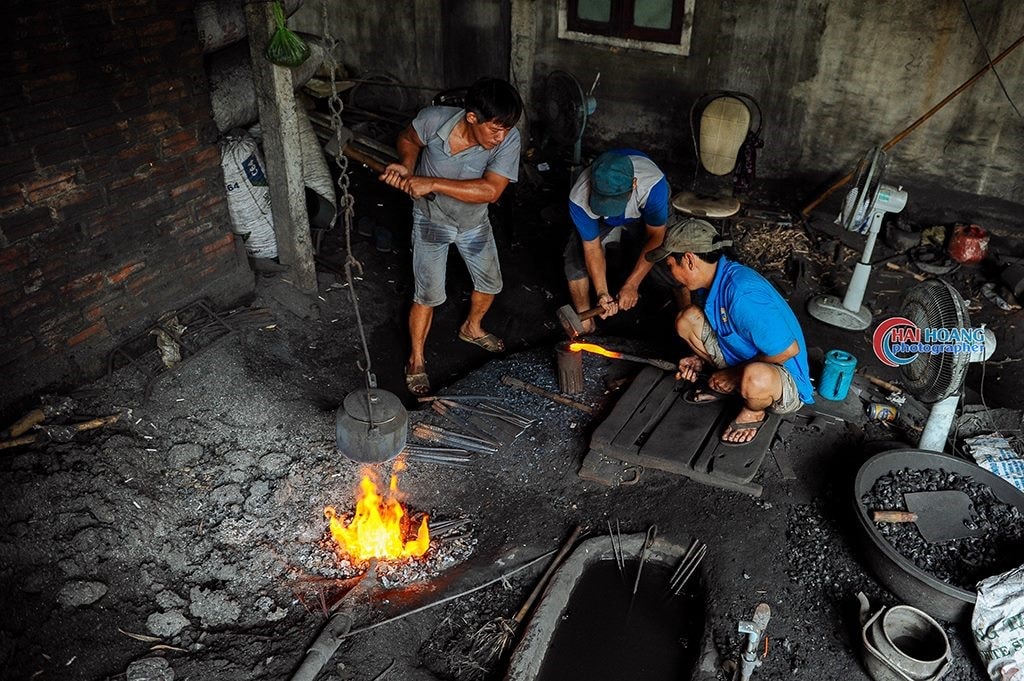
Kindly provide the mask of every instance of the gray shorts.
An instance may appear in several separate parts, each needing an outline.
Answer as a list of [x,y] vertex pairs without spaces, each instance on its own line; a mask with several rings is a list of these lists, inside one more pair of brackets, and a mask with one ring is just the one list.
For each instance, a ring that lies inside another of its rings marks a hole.
[[477,227],[462,231],[455,227],[433,223],[421,213],[414,211],[412,229],[413,269],[415,281],[414,303],[432,307],[440,305],[446,301],[445,285],[447,260],[450,244],[455,244],[469,271],[476,291],[494,295],[502,290],[502,280],[496,245],[489,219]]
[[[795,412],[803,406],[795,380],[788,370],[784,366],[773,364],[768,364],[779,372],[780,381],[782,388],[781,396],[770,405],[769,409],[778,414],[787,414]],[[702,329],[701,341],[705,349],[714,362],[716,368],[721,369],[726,368],[726,363],[716,335],[714,331],[705,318]]]

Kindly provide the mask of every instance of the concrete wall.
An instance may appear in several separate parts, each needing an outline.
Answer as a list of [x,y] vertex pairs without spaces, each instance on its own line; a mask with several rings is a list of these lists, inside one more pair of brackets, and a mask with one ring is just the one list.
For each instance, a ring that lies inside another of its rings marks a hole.
[[[372,74],[388,73],[405,84],[431,86],[440,89],[450,86],[444,81],[441,1],[437,0],[390,0],[386,2],[328,2],[328,19],[331,33],[339,43],[338,60],[352,76],[363,77]],[[307,0],[289,20],[289,26],[296,30],[320,35],[324,34],[321,6],[322,0]]]
[[[551,0],[513,0],[513,66],[530,67],[534,106],[545,74],[554,69],[569,70],[588,86],[599,69],[598,109],[583,140],[592,151],[610,144],[636,144],[667,164],[684,163],[693,157],[688,118],[690,104],[704,91],[723,89],[743,91],[755,97],[764,109],[766,145],[758,157],[759,176],[825,178],[849,171],[868,147],[888,141],[986,64],[985,57],[959,0],[923,0],[913,3],[802,0],[713,2],[696,0],[691,54],[681,57],[596,47],[557,39],[557,3]],[[1024,149],[1020,123],[991,72],[893,149],[889,180],[906,184],[932,182],[943,187],[1021,203],[1024,185],[1019,168]],[[973,16],[992,57],[1010,45],[1022,30],[1018,2],[972,3]],[[1023,46],[996,67],[1020,107],[1024,105],[1024,50]]]
[[[554,68],[571,71],[587,89],[599,70],[598,107],[584,136],[585,150],[594,153],[614,143],[645,148],[669,169],[690,167],[694,157],[688,119],[691,103],[704,92],[721,89],[743,91],[758,99],[763,110],[765,147],[758,154],[758,176],[799,179],[811,197],[829,181],[849,172],[869,147],[889,141],[985,65],[986,59],[960,0],[920,0],[914,3],[883,3],[858,0],[696,1],[690,55],[683,57],[588,45],[557,38],[558,0],[465,0],[461,3],[432,0],[397,0],[393,2],[331,3],[331,23],[342,43],[342,60],[355,74],[385,70],[406,83],[451,87],[463,84],[470,69],[452,67],[453,55],[471,64],[460,45],[488,45],[477,61],[490,69],[508,56],[511,79],[527,98],[536,132],[544,79]],[[1024,202],[1024,179],[1018,168],[1024,152],[1022,125],[990,72],[892,149],[888,181],[908,187],[979,195],[1016,205]],[[1018,2],[970,3],[980,35],[992,57],[1010,45],[1022,32]],[[996,67],[1018,105],[1024,107],[1024,50],[1022,46]],[[320,34],[319,1],[309,0],[292,21],[293,27]],[[444,20],[444,6],[460,4],[460,19]],[[512,27],[505,30],[506,3]]]

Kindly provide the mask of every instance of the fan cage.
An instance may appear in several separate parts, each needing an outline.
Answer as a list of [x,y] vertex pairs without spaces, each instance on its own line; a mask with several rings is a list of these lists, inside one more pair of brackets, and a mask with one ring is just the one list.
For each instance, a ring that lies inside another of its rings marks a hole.
[[563,144],[575,144],[582,134],[586,121],[585,101],[580,83],[570,74],[563,71],[554,71],[549,74],[545,86],[545,100],[543,109],[547,134],[556,141]]
[[[937,402],[959,392],[969,367],[970,357],[968,353],[943,353],[936,354],[921,353],[911,362],[901,367],[901,377],[907,389],[925,403]],[[971,327],[966,302],[952,286],[942,280],[928,280],[909,290],[900,314],[920,328],[964,328]]]

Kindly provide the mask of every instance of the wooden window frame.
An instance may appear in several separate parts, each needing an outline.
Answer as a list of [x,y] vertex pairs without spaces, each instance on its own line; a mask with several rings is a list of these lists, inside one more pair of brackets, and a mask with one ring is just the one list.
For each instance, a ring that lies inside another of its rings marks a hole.
[[630,48],[676,55],[688,55],[692,28],[694,0],[674,0],[671,26],[667,29],[638,27],[631,24],[636,0],[611,0],[611,19],[607,22],[582,20],[577,18],[578,0],[559,0],[559,38],[601,45]]
[[672,12],[671,25],[666,30],[648,27],[639,27],[632,24],[636,0],[611,0],[611,16],[609,22],[596,22],[577,18],[579,0],[567,0],[567,27],[573,31],[624,39],[671,44],[678,44],[680,40],[685,10],[684,3],[672,1]]

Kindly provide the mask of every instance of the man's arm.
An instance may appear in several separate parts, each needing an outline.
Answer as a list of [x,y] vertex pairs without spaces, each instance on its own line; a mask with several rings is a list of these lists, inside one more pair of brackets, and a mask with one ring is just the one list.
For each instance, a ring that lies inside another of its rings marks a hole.
[[409,179],[409,192],[415,199],[431,192],[444,194],[464,202],[473,204],[486,203],[492,203],[498,200],[509,183],[509,178],[492,171],[487,171],[482,178],[470,180],[456,180],[441,178],[414,176]]
[[412,177],[421,151],[425,145],[411,124],[397,136],[396,147],[400,162],[388,164],[380,177],[380,179],[390,186],[406,191],[402,184],[406,180]]
[[467,203],[493,203],[499,198],[509,183],[509,178],[489,170],[482,178],[470,180],[455,180],[414,175],[415,167],[421,151],[425,145],[411,124],[397,137],[396,146],[400,161],[387,166],[381,178],[388,185],[406,192],[415,199],[431,193],[442,193]]
[[638,287],[653,267],[654,263],[648,262],[645,256],[650,251],[661,246],[665,235],[665,224],[657,226],[645,225],[647,240],[633,269],[621,288],[618,295],[618,305],[623,310],[629,310],[637,304],[639,297]]
[[607,282],[606,261],[600,238],[597,237],[588,241],[583,241],[583,251],[586,268],[597,295],[597,304],[605,309],[604,313],[599,316],[603,319],[618,313],[618,306],[615,300],[609,293]]

